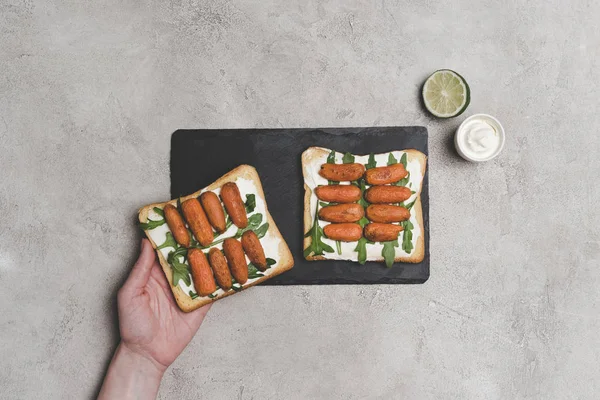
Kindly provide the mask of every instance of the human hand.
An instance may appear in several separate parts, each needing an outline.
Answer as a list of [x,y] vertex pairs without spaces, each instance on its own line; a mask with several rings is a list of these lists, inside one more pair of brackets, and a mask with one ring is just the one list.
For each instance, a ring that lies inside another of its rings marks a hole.
[[207,305],[190,313],[184,313],[178,307],[174,299],[170,288],[150,243],[147,239],[142,239],[141,253],[128,278],[117,295],[121,342],[113,357],[98,399],[126,398],[155,398],[164,371],[172,363],[188,344],[200,326],[211,305]]
[[141,253],[128,278],[118,294],[118,311],[122,343],[130,350],[151,360],[163,371],[172,363],[188,344],[200,326],[211,304],[186,314],[180,310],[175,301],[169,284],[156,258],[155,253],[148,239],[142,239]]

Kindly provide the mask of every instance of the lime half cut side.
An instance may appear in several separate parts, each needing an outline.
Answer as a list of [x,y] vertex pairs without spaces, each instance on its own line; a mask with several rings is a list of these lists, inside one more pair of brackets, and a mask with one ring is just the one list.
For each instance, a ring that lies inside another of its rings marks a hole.
[[470,89],[464,78],[452,70],[444,69],[435,72],[425,80],[422,92],[424,104],[428,111],[438,118],[448,118],[457,116],[463,113],[470,103]]

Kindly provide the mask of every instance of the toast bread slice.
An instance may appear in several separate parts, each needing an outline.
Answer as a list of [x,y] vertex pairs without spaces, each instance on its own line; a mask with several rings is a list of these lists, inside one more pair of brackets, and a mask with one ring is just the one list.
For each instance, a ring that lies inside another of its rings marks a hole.
[[[310,165],[320,160],[325,160],[332,150],[320,147],[310,147],[302,153],[302,168],[304,179],[304,187],[305,191],[304,198],[304,231],[305,235],[311,228],[314,222],[312,216],[311,204],[314,188],[309,185]],[[416,199],[411,211],[411,215],[419,226],[422,233],[417,238],[414,244],[414,248],[409,256],[399,255],[395,257],[395,262],[413,263],[419,263],[424,260],[425,251],[423,231],[424,233],[422,206],[421,200],[422,180],[418,184],[418,190],[416,190]],[[424,177],[426,170],[427,156],[418,150],[412,149],[401,150],[407,154],[407,163],[417,162],[421,173],[421,177]],[[328,260],[327,253],[323,255],[310,255],[305,257],[308,261],[319,260]],[[367,257],[367,261],[384,261],[383,255]],[[303,249],[309,248],[312,240],[310,236],[304,238]],[[390,152],[374,154],[375,156],[383,154],[388,156]],[[349,261],[358,261],[358,255],[357,258]]]
[[[257,189],[257,196],[264,200],[266,221],[269,225],[268,233],[279,239],[277,262],[268,269],[264,276],[247,282],[241,287],[244,290],[282,273],[292,268],[294,264],[293,258],[288,246],[277,227],[269,212],[259,175],[254,167],[247,165],[240,165],[218,179],[207,187],[189,195],[180,198],[181,202],[191,198],[198,197],[202,192],[214,190],[229,182],[234,182],[239,178],[244,178],[252,181]],[[207,304],[236,293],[233,288],[224,293],[221,289],[214,299],[206,296],[193,299],[178,285],[173,287],[173,273],[170,265],[160,250],[156,250],[159,262],[168,281],[176,301],[182,311],[189,312]],[[148,218],[154,207],[163,208],[168,204],[177,205],[177,198],[166,202],[152,204],[142,207],[139,211],[139,223],[148,223]],[[148,231],[144,231],[155,250],[159,244],[155,243]]]

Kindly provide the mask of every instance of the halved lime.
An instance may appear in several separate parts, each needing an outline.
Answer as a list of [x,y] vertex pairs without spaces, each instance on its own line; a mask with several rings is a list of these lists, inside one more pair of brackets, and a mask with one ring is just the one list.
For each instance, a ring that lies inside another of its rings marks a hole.
[[445,118],[455,117],[463,113],[470,103],[470,89],[464,78],[454,71],[446,69],[436,71],[427,78],[423,86],[422,95],[425,107],[436,117]]

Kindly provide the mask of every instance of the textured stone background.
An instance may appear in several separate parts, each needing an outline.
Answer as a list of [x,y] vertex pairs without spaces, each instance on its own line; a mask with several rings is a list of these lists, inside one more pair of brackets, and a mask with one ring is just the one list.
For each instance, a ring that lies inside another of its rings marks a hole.
[[[169,198],[169,135],[178,128],[426,125],[430,133],[431,242],[432,276],[424,286],[260,287],[217,303],[194,340],[166,374],[159,393],[161,399],[356,399],[373,398],[448,399],[593,399],[600,393],[600,265],[599,158],[600,4],[592,1],[340,1],[116,1],[0,0],[0,213],[0,397],[11,399],[81,399],[95,396],[118,338],[114,298],[137,254],[140,236],[134,221],[138,206]],[[419,108],[419,87],[429,73],[443,67],[459,70],[471,85],[474,100],[464,116],[483,111],[499,117],[509,136],[503,155],[494,161],[477,166],[460,160],[451,147],[452,133],[465,116],[447,121],[433,120]]]

